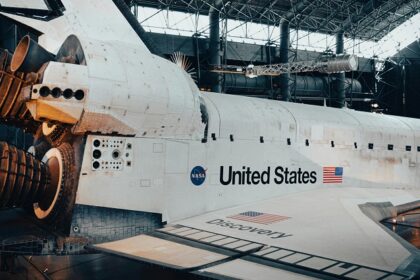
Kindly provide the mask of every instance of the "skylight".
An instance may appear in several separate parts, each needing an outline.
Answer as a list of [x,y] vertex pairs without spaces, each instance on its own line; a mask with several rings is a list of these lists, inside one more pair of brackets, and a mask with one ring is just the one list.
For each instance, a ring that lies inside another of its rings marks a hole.
[[[192,36],[196,34],[203,37],[209,37],[209,18],[205,15],[191,14],[180,12],[143,7],[139,7],[139,20],[145,29],[152,32],[188,36]],[[414,41],[420,39],[420,12],[390,32],[378,42],[362,40],[358,39],[346,38],[345,43],[345,52],[369,58],[374,56],[383,59],[394,55]],[[278,44],[280,33],[279,26],[271,26],[263,24],[228,19],[220,21],[221,31],[226,33],[228,41],[242,42],[247,43],[264,45],[268,42]],[[291,29],[290,36],[291,47],[304,50],[315,51],[322,52],[329,49],[334,51],[335,47],[335,36],[312,32]]]

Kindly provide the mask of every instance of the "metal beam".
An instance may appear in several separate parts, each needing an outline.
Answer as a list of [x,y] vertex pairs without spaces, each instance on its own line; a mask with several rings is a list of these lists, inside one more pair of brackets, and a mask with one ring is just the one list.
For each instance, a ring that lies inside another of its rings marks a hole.
[[[214,6],[211,6],[209,12],[210,39],[209,50],[209,64],[213,66],[221,66],[220,45],[220,10],[224,3],[220,0],[214,0]],[[212,73],[212,92],[216,92],[220,93],[222,90],[220,74],[216,73]]]
[[[367,39],[373,39],[377,40],[386,35],[386,29],[378,34],[375,25],[370,22],[370,16],[374,11],[385,10],[393,3],[406,3],[414,7],[418,6],[419,0],[370,0],[366,1],[354,0],[306,0],[296,1],[276,0],[272,1],[242,0],[223,0],[225,5],[222,12],[224,18],[239,20],[246,22],[255,22],[277,26],[282,18],[290,21],[290,27],[312,32],[319,32],[329,34],[336,34],[338,31],[343,30],[354,38]],[[148,0],[133,0],[134,2],[148,7],[161,8],[165,8],[176,11],[187,12],[197,14],[208,15],[213,2],[204,0],[158,0],[154,1]],[[379,13],[374,19],[380,29],[387,24],[389,15],[383,13]],[[404,12],[400,15],[396,15],[395,21],[395,25],[400,24],[406,20]]]
[[369,1],[365,3],[358,13],[354,14],[350,14],[349,16],[337,30],[335,30],[336,32],[345,31],[353,27],[352,26],[352,25],[358,22],[368,15],[373,11],[380,6],[383,1],[379,0],[369,0]]

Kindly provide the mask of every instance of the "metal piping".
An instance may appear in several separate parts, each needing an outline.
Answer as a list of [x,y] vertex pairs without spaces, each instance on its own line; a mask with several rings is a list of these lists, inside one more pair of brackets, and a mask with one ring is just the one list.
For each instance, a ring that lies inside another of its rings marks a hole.
[[[281,22],[280,27],[280,63],[288,63],[289,57],[290,31],[289,23],[288,21],[283,19]],[[280,93],[283,101],[289,101],[290,99],[290,94],[289,79],[290,75],[289,73],[285,73],[279,76]]]
[[[298,75],[294,81],[294,92],[293,97],[322,97],[327,98],[330,91],[336,91],[337,87],[337,80],[334,78],[328,78],[327,76],[317,77],[305,75],[305,76]],[[269,93],[271,86],[271,76],[260,76],[253,79],[250,79],[242,75],[230,74],[225,74],[225,91],[234,94],[240,94],[249,93],[259,96]],[[362,86],[359,81],[346,78],[345,83],[353,86],[347,86],[345,92],[346,96],[356,95],[362,93]],[[291,87],[293,81],[289,80],[289,87]],[[277,88],[277,84],[274,84],[274,88]]]
[[[333,107],[342,108],[345,106],[345,73],[344,72],[336,74],[337,88],[337,89],[332,99],[332,105]],[[336,55],[340,55],[344,53],[344,33],[343,31],[339,31],[336,35]]]
[[336,35],[336,54],[339,55],[344,53],[344,31],[338,31]]
[[[220,28],[219,24],[220,18],[220,9],[223,4],[221,0],[216,0],[213,6],[210,7],[209,12],[209,24],[210,28],[209,49],[209,64],[213,66],[221,66],[220,45]],[[221,78],[219,73],[212,73],[211,76],[212,84],[211,91],[220,93],[222,91]]]

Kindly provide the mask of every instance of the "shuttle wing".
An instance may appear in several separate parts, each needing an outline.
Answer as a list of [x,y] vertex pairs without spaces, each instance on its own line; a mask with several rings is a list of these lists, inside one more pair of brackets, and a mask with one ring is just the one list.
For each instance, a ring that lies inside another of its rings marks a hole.
[[372,279],[412,279],[418,271],[419,257],[418,249],[406,242],[378,222],[397,213],[398,205],[412,203],[410,207],[419,207],[418,193],[401,190],[350,188],[325,188],[283,196],[260,202],[217,211],[180,221],[147,235],[142,235],[118,241],[94,245],[95,249],[143,261],[189,271],[196,274],[221,278],[262,279],[305,279],[309,278]]
[[60,0],[28,0],[24,1],[8,0],[0,0],[0,12],[8,13],[40,20],[48,21],[63,15],[65,8]]

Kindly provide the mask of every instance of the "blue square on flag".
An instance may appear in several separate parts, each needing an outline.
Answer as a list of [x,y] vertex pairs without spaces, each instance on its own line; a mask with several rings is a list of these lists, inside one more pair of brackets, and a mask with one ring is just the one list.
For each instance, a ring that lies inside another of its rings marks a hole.
[[342,176],[343,174],[343,168],[341,167],[336,167],[335,171],[335,175],[338,176]]

